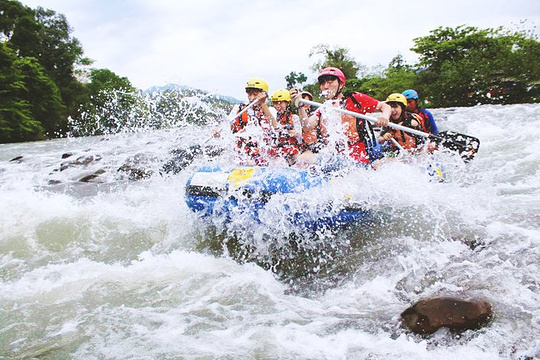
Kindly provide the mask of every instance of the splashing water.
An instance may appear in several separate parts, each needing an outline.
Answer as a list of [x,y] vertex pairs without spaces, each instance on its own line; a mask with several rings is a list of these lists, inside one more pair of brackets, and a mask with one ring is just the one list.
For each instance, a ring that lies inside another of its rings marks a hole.
[[[185,182],[199,166],[228,163],[235,158],[227,137],[207,141],[214,127],[186,120],[181,110],[175,116],[150,114],[138,124],[134,115],[127,130],[120,120],[114,135],[95,125],[95,136],[32,143],[0,145],[0,251],[0,358],[172,358],[449,359],[520,359],[540,357],[540,268],[537,261],[540,255],[540,157],[536,146],[540,133],[540,105],[512,105],[433,110],[439,127],[477,136],[481,141],[480,153],[468,165],[440,153],[450,181],[442,183],[430,182],[423,172],[424,158],[388,162],[375,171],[354,171],[329,183],[323,190],[269,201],[263,223],[256,224],[241,216],[229,224],[218,218],[202,221],[187,208],[184,200]],[[489,327],[456,335],[443,330],[426,339],[409,333],[400,326],[399,314],[418,299],[442,295],[487,299],[493,306],[495,317]],[[317,212],[323,204],[346,195],[375,212],[371,222],[335,230],[323,229],[313,234],[295,232],[280,214],[284,204]],[[183,150],[199,146],[202,150],[176,172],[165,172],[163,166]],[[166,122],[166,129],[154,130],[154,124]],[[142,170],[138,178],[126,168]],[[223,148],[222,152],[212,154],[208,148]],[[157,109],[157,104],[142,107]]]
[[230,111],[230,105],[212,94],[206,94],[195,90],[174,89],[163,91],[138,91],[130,93],[119,91],[106,92],[99,95],[92,104],[83,107],[79,118],[70,118],[71,135],[80,136],[111,134],[122,132],[138,132],[159,129],[167,129],[185,126],[189,124],[205,125],[214,122],[223,117],[226,112]]

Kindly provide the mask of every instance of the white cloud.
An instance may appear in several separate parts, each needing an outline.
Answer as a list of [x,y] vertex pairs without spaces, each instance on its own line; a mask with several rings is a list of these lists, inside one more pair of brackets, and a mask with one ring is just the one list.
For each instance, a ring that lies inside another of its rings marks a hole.
[[436,2],[428,0],[409,2],[390,0],[384,2],[373,0],[278,0],[274,1],[240,0],[232,2],[213,0],[184,1],[164,0],[144,1],[110,0],[23,0],[24,4],[34,8],[40,5],[64,14],[74,29],[73,35],[80,40],[87,56],[95,60],[95,67],[110,69],[119,75],[128,77],[137,88],[146,88],[171,82],[196,87],[244,99],[243,85],[251,77],[262,77],[270,83],[271,91],[285,86],[284,77],[291,71],[302,71],[313,80],[314,75],[309,69],[316,59],[307,57],[311,48],[321,43],[348,48],[352,57],[366,66],[387,65],[394,56],[401,53],[409,63],[416,61],[416,55],[408,50],[414,45],[413,38],[429,35],[429,31],[441,26],[454,27],[463,24],[484,28],[502,26],[513,29],[521,20],[528,19],[529,28],[540,23],[540,4],[533,0],[514,0],[510,6],[507,1],[493,0]]

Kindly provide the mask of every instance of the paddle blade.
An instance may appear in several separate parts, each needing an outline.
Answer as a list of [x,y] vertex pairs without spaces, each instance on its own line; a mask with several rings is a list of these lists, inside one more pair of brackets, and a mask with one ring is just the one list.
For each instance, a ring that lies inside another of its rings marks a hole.
[[472,160],[478,151],[480,143],[479,139],[475,137],[450,131],[445,131],[439,133],[435,135],[429,135],[434,140],[441,146],[458,152],[464,161],[468,161]]

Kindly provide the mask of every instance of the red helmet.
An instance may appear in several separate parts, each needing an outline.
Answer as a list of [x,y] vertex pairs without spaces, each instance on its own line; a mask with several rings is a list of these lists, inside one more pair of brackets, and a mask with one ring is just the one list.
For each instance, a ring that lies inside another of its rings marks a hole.
[[336,77],[340,80],[342,84],[345,84],[346,80],[346,78],[344,74],[339,68],[333,67],[327,67],[323,69],[322,69],[318,76],[318,79],[323,76],[331,75]]

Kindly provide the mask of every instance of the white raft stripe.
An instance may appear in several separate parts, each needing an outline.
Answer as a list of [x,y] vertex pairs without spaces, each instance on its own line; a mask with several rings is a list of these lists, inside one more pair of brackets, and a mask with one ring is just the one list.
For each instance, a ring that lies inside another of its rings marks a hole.
[[191,183],[192,186],[198,186],[214,188],[223,188],[226,184],[229,176],[229,172],[197,172],[192,176]]

